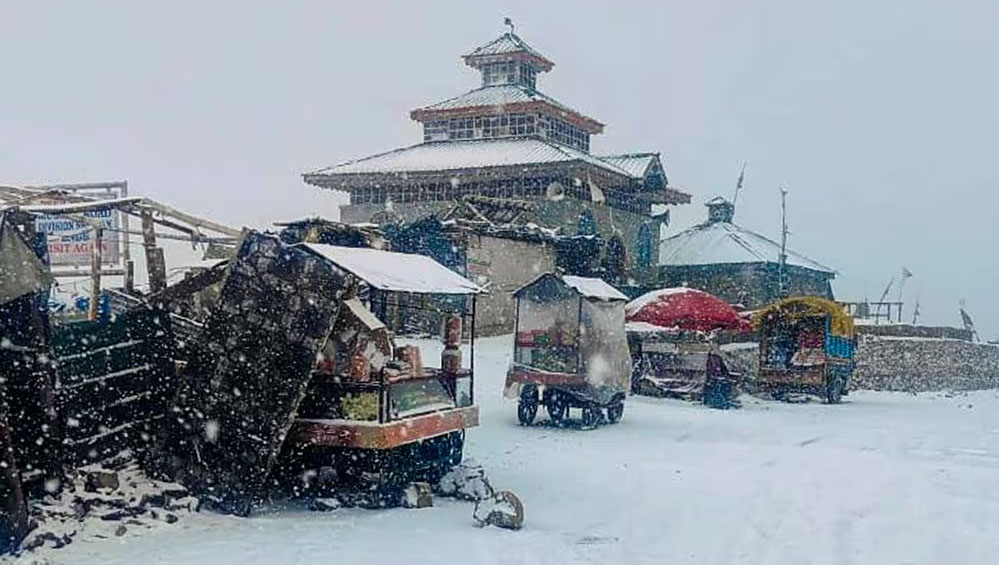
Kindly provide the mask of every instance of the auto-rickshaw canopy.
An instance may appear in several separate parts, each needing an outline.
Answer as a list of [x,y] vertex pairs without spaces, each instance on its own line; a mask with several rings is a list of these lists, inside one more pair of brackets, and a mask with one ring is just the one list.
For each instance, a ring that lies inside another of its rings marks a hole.
[[780,322],[795,324],[805,318],[819,316],[829,316],[829,330],[832,335],[847,338],[853,338],[855,334],[854,322],[852,317],[839,304],[822,298],[806,296],[788,298],[767,306],[755,313],[754,318],[754,326],[758,329]]

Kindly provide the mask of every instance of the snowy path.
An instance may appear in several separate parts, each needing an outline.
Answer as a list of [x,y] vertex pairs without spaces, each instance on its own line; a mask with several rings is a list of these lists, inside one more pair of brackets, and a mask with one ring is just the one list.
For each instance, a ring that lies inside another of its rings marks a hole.
[[842,406],[779,404],[746,399],[742,411],[716,411],[677,401],[630,397],[622,424],[586,431],[517,426],[514,403],[500,398],[510,338],[484,339],[477,356],[477,397],[482,409],[482,426],[468,433],[467,454],[485,465],[495,487],[514,490],[526,504],[526,525],[520,532],[475,528],[470,504],[437,499],[433,509],[375,511],[343,510],[325,515],[293,509],[272,509],[245,520],[202,513],[149,533],[98,542],[80,542],[46,555],[57,564],[142,564],[443,563],[545,564],[549,563],[868,564],[986,564],[999,562],[999,392],[981,392],[955,398],[855,392]]

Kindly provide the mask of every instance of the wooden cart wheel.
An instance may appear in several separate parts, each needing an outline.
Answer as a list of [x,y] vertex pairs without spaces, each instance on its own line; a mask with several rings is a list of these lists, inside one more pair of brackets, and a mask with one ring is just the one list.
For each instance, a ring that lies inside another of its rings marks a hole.
[[521,425],[528,426],[532,424],[536,416],[538,408],[538,400],[536,388],[532,385],[524,388],[521,394],[518,406],[518,418]]
[[599,423],[601,416],[601,412],[600,408],[593,406],[587,406],[582,409],[582,422],[584,427],[594,427]]
[[569,407],[567,399],[563,395],[556,391],[552,391],[550,395],[546,398],[545,406],[551,421],[557,425],[561,425],[567,415]]
[[624,401],[617,401],[608,406],[607,411],[607,418],[610,424],[614,424],[620,421],[623,415],[624,407]]

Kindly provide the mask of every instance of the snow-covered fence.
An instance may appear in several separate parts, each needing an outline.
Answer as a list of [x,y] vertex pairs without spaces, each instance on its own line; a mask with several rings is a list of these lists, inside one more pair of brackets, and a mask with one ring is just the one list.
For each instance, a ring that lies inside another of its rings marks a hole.
[[908,338],[861,335],[855,359],[857,363],[852,389],[917,392],[951,390],[960,391],[999,388],[999,346],[952,339]]
[[175,371],[173,357],[174,341],[167,314],[147,310],[136,310],[124,314],[111,323],[83,322],[56,327],[53,332],[52,351],[55,358],[57,410],[61,417],[65,440],[67,462],[81,464],[102,459],[129,446],[141,451],[144,446],[150,445],[156,435],[175,386]]

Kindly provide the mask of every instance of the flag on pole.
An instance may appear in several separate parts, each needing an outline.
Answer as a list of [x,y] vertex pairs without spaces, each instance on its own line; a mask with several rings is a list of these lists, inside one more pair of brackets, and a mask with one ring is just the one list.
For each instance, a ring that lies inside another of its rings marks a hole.
[[595,203],[601,203],[605,202],[605,198],[604,194],[600,188],[593,182],[589,174],[587,176],[587,181],[589,185],[591,196],[591,201]]
[[963,307],[961,307],[960,312],[962,319],[963,324],[966,330],[974,331],[974,325],[973,321],[971,317]]
[[884,291],[879,302],[885,302],[891,290],[894,285],[894,277],[892,277],[889,282]]
[[902,276],[903,280],[909,278],[911,278],[913,275],[909,269],[906,268],[908,267],[903,266],[902,269]]
[[733,205],[737,203],[739,194],[743,187],[745,170],[746,168],[746,163],[744,162],[740,171],[738,179],[733,200]]

